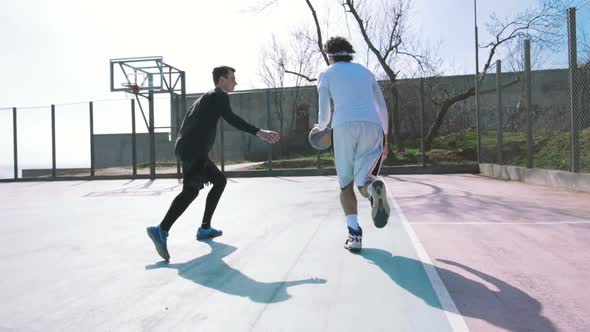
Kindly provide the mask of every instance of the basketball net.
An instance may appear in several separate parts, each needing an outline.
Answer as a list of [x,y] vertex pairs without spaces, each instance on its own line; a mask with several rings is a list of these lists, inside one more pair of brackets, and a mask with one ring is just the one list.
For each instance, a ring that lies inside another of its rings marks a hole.
[[135,83],[123,83],[122,85],[130,90],[130,93],[134,93],[135,94],[139,93],[140,87]]

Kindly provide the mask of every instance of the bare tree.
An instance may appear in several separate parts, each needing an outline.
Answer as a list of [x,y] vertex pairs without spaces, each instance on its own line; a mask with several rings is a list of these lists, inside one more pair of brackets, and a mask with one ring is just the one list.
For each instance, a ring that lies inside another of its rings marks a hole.
[[[314,23],[315,31],[315,37],[310,33],[306,31],[300,31],[295,33],[295,35],[305,41],[309,46],[316,45],[309,49],[314,49],[317,45],[317,51],[323,59],[326,65],[329,65],[328,57],[323,51],[323,43],[322,32],[320,22],[315,8],[310,0],[304,0],[309,8]],[[250,12],[260,13],[281,1],[279,0],[265,0],[259,2],[254,6],[250,8]],[[316,81],[316,79],[296,71],[288,70],[287,73],[300,76],[310,82]]]
[[[274,95],[273,101],[280,120],[283,124],[286,112],[289,111],[291,115],[291,124],[295,123],[295,118],[301,95],[299,89],[295,89],[293,99],[291,106],[288,110],[283,107],[284,98],[285,74],[289,74],[290,77],[294,77],[291,82],[297,87],[318,80],[314,77],[317,75],[318,65],[321,58],[329,66],[327,55],[323,52],[323,42],[321,26],[316,10],[310,0],[305,0],[313,19],[315,30],[315,37],[313,32],[305,29],[301,29],[292,33],[291,51],[287,53],[283,51],[279,57],[278,55],[263,57],[261,74],[270,77],[277,77],[274,79],[265,79],[265,82],[268,87],[277,87],[278,78],[280,77],[280,91]],[[267,8],[272,5],[276,4],[279,0],[268,0],[259,5],[262,8]],[[272,50],[264,53],[276,53],[276,50],[281,48],[275,40],[274,45],[271,45]],[[271,72],[263,68],[272,67]],[[288,53],[291,57],[286,57]],[[280,149],[283,150],[282,144]]]
[[[579,95],[580,100],[579,104],[581,108],[581,114],[590,114],[590,40],[586,31],[582,30],[579,46],[579,70],[578,75]],[[581,129],[590,128],[590,117],[586,115],[581,117]]]
[[[483,68],[476,80],[481,83],[486,75],[492,68],[498,51],[503,47],[508,48],[519,40],[529,39],[533,43],[549,48],[557,46],[559,41],[563,38],[556,28],[556,23],[565,18],[566,7],[572,2],[568,0],[540,0],[538,8],[532,8],[509,19],[501,19],[492,14],[491,21],[487,26],[488,31],[494,38],[481,48],[489,50]],[[451,93],[447,91],[438,94],[438,98],[433,101],[438,109],[435,119],[425,138],[425,148],[430,150],[434,138],[436,137],[445,117],[449,111],[458,102],[475,96],[475,88],[471,87],[458,93]],[[516,83],[514,81],[506,83],[505,87]]]
[[323,50],[323,46],[322,35],[320,24],[317,15],[316,11],[310,0],[305,0],[309,8],[313,18],[315,27],[316,29],[316,44],[321,55],[326,65],[329,65],[328,57],[327,56]]
[[[317,69],[317,60],[314,61],[314,52],[307,44],[306,40],[299,37],[304,32],[294,32],[288,49],[280,43],[273,34],[271,42],[261,53],[259,74],[266,86],[273,89],[272,96],[273,113],[279,123],[279,130],[287,136],[293,128],[295,121],[296,110],[300,105],[302,97],[302,93],[298,87],[305,85],[308,81],[303,77],[312,75]],[[286,68],[291,68],[299,74],[298,76],[291,76],[287,74]],[[284,145],[287,141],[283,139],[280,146],[283,155]],[[286,87],[295,87],[287,91]]]
[[275,93],[273,95],[274,112],[279,122],[279,131],[284,133],[284,109],[282,101],[283,89],[285,85],[285,77],[284,64],[287,60],[287,53],[284,47],[281,46],[273,34],[269,47],[262,49],[259,71],[259,75],[262,79],[266,87],[276,89]]
[[266,0],[264,1],[260,1],[250,6],[246,9],[242,12],[259,14],[261,13],[270,7],[274,5],[280,1],[278,0]]
[[586,68],[590,67],[590,37],[586,31],[584,30],[583,29],[581,34],[580,41],[580,48],[578,51],[580,55],[580,63],[586,67]]
[[[411,0],[382,0],[379,6],[369,6],[368,1],[341,0],[346,10],[355,20],[368,49],[374,55],[388,80],[387,88],[391,96],[390,109],[391,123],[389,137],[393,139],[398,151],[404,151],[401,135],[397,81],[400,76],[402,66],[399,64],[410,59],[416,63],[422,73],[440,75],[437,71],[437,62],[433,60],[432,53],[408,42],[415,39],[409,37],[407,23]],[[549,47],[559,45],[555,42],[562,36],[555,30],[555,22],[564,18],[565,9],[571,1],[563,0],[540,0],[540,6],[508,19],[500,19],[493,15],[487,29],[494,38],[481,48],[489,50],[481,73],[476,79],[481,83],[485,76],[493,67],[495,59],[500,48],[510,49],[510,46],[518,45],[518,40],[529,39],[536,45]],[[458,93],[448,90],[443,87],[434,96],[433,101],[437,111],[434,122],[428,131],[425,141],[426,148],[430,149],[433,140],[437,135],[445,117],[455,104],[474,96],[475,89],[472,87]],[[308,33],[303,39],[316,44],[318,52],[327,64],[327,57],[322,51],[322,35],[318,16],[310,0],[305,1],[311,12],[316,30],[315,39]],[[283,63],[285,72],[302,78],[310,82],[315,80],[309,75],[303,74],[294,68],[289,68]],[[504,85],[509,86],[517,82],[513,81]]]
[[[416,52],[417,46],[404,40],[406,39],[413,40],[408,34],[407,23],[410,7],[410,0],[380,0],[380,6],[369,6],[367,1],[342,0],[342,5],[346,12],[353,16],[367,45],[367,52],[374,54],[385,74],[388,81],[386,88],[390,93],[390,120],[392,124],[388,137],[394,141],[398,151],[404,151],[401,135],[400,121],[398,109],[398,92],[396,82],[402,70],[396,68],[406,68],[405,64],[400,66],[404,58],[409,59],[418,64],[421,70],[425,71],[432,68],[428,51]],[[309,46],[315,45],[315,49],[327,65],[329,64],[327,55],[323,51],[323,44],[322,31],[319,18],[311,0],[305,0],[313,19],[315,30],[315,37],[310,32],[298,35],[300,40],[306,40]],[[313,77],[304,74],[294,68],[284,66],[284,73],[291,74],[311,82],[316,81]],[[260,6],[265,8],[275,3],[279,0],[267,0]]]
[[390,113],[390,120],[392,125],[388,137],[392,138],[398,151],[404,151],[401,135],[397,81],[401,71],[397,65],[400,57],[409,57],[416,61],[420,66],[424,66],[428,62],[426,57],[415,52],[411,49],[406,41],[408,34],[407,20],[410,8],[410,0],[382,0],[378,6],[368,6],[366,1],[344,0],[343,4],[355,21],[366,44],[375,57],[388,78],[388,88],[391,94]]

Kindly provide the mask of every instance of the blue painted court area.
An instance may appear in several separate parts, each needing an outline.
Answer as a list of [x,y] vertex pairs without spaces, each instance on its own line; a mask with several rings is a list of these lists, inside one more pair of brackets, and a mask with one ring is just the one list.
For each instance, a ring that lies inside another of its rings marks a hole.
[[362,200],[359,206],[364,248],[360,254],[351,254],[342,247],[347,233],[338,198],[338,185],[335,177],[230,179],[213,220],[213,225],[222,229],[225,235],[209,242],[196,242],[195,233],[202,216],[207,190],[203,191],[171,230],[168,244],[171,256],[169,264],[160,260],[145,232],[145,226],[158,224],[181,186],[177,180],[138,180],[10,183],[0,184],[2,233],[0,293],[3,297],[0,313],[0,330],[35,331],[394,331],[437,331],[466,330],[466,326],[420,243],[402,215],[394,215],[385,229],[376,229],[370,220],[368,201]]

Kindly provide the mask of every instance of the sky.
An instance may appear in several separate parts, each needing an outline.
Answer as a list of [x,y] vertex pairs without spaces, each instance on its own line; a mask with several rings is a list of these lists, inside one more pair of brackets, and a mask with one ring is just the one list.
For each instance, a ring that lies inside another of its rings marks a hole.
[[[0,58],[3,76],[0,82],[0,107],[22,107],[122,97],[120,93],[110,93],[108,82],[109,76],[108,63],[110,58],[149,56],[163,56],[165,62],[187,72],[187,92],[202,92],[211,88],[210,68],[223,63],[237,68],[238,89],[264,88],[258,74],[261,49],[268,45],[271,33],[285,39],[298,26],[313,25],[304,0],[282,0],[259,14],[249,9],[260,4],[261,0],[188,1],[184,0],[155,1],[151,0],[102,1],[56,0],[29,0],[9,1],[5,0],[0,3],[0,39],[3,43]],[[441,52],[448,66],[458,73],[469,73],[474,71],[473,40],[473,0],[413,0],[411,27],[429,43],[441,43]],[[524,10],[536,0],[505,0],[483,1],[478,2],[478,16],[482,42],[485,41],[485,24],[491,12],[503,16]],[[339,0],[314,0],[320,19],[331,18],[330,32],[348,36],[342,9],[338,6]],[[354,35],[354,22],[348,17],[348,24]]]
[[[268,46],[273,34],[280,40],[287,40],[291,32],[302,26],[313,27],[309,9],[304,0],[281,0],[260,13],[251,9],[259,6],[264,0],[169,0],[165,2],[150,0],[111,0],[91,1],[69,0],[1,0],[0,5],[0,63],[2,75],[0,88],[0,141],[11,142],[10,107],[27,108],[57,104],[80,103],[83,110],[88,101],[126,99],[126,93],[109,91],[109,59],[129,57],[162,56],[165,62],[186,72],[188,93],[204,92],[212,88],[211,69],[219,65],[229,65],[236,68],[237,90],[265,88],[259,75],[261,51]],[[415,35],[426,43],[440,45],[438,54],[444,59],[445,73],[450,74],[474,73],[474,19],[473,0],[413,0],[409,24]],[[314,5],[327,36],[340,35],[351,38],[359,52],[363,47],[352,18],[345,16],[339,0],[313,0]],[[478,24],[480,28],[480,44],[490,39],[484,28],[492,13],[505,17],[522,11],[534,4],[537,0],[478,0]],[[0,144],[0,165],[11,163],[12,152],[11,144]],[[104,130],[118,132],[117,123],[102,119]],[[37,122],[33,119],[28,120],[31,125]],[[368,4],[383,0],[369,0]],[[41,148],[46,155],[47,146]]]

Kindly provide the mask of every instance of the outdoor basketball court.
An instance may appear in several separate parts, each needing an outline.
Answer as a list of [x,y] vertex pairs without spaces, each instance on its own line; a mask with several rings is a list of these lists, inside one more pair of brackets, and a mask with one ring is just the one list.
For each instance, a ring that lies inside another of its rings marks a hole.
[[2,221],[0,331],[455,331],[590,331],[590,293],[586,284],[590,276],[590,194],[488,179],[475,175],[406,175],[385,177],[396,210],[386,228],[376,230],[369,218],[369,202],[360,200],[359,215],[364,232],[362,253],[352,254],[342,248],[347,233],[338,198],[338,186],[336,177],[230,178],[212,223],[222,229],[225,235],[210,242],[197,242],[194,235],[202,216],[207,188],[171,229],[169,240],[170,264],[160,261],[144,229],[159,222],[182,185],[176,180],[126,180],[0,183],[0,213]]

